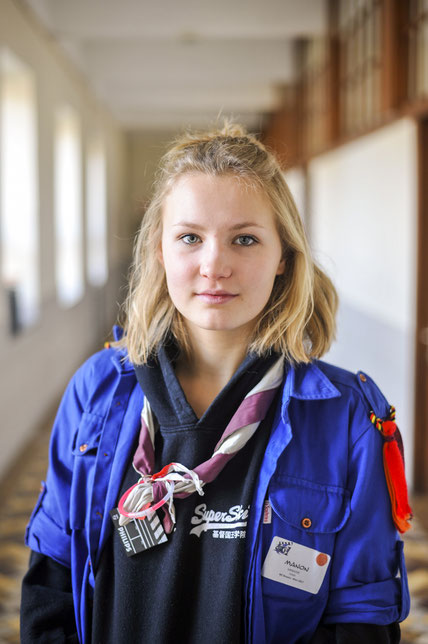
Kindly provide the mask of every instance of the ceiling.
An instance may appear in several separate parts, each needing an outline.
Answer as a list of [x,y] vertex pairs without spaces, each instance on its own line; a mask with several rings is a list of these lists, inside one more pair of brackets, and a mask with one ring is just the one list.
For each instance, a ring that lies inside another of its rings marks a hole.
[[260,128],[264,117],[278,107],[283,88],[295,79],[295,44],[298,39],[323,35],[326,31],[327,13],[327,0],[140,0],[23,0],[84,75],[93,91],[126,129],[174,129],[188,126],[203,127],[219,115],[232,115],[250,127]]

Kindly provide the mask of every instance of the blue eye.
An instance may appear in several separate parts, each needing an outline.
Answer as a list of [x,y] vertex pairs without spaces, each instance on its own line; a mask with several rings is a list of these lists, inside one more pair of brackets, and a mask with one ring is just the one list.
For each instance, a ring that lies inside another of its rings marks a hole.
[[258,243],[256,239],[253,236],[249,235],[241,235],[234,241],[239,245],[246,246],[250,246],[255,244]]
[[197,235],[193,234],[186,234],[180,237],[180,238],[185,244],[192,245],[197,244],[200,239]]

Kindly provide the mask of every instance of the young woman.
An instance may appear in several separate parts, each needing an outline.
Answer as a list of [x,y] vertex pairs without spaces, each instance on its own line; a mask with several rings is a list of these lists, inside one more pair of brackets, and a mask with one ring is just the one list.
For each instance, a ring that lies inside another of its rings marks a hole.
[[374,383],[364,373],[354,374],[318,361],[333,340],[337,297],[331,281],[313,262],[296,207],[273,154],[239,126],[225,124],[223,130],[187,135],[175,142],[163,159],[153,198],[139,231],[123,329],[115,328],[115,342],[88,360],[76,373],[65,392],[53,430],[48,476],[27,531],[27,543],[33,550],[29,569],[22,586],[22,642],[91,642],[198,643],[399,642],[399,622],[408,615],[409,599],[399,531],[407,529],[410,510],[407,504],[402,460],[392,410]]

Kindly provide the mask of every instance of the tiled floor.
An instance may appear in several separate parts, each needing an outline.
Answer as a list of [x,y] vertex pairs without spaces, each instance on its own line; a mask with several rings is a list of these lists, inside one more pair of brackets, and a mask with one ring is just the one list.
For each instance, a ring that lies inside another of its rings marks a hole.
[[[19,464],[8,479],[0,488],[1,503],[0,508],[0,644],[19,644],[19,622],[20,582],[27,567],[29,553],[23,542],[25,527],[39,492],[40,481],[45,474],[49,435],[47,429],[28,447]],[[428,503],[426,498],[416,498],[413,504],[415,515],[412,529],[405,536],[405,549],[412,603],[411,614],[402,625],[402,644],[428,644]]]
[[20,642],[19,629],[20,584],[23,575],[27,568],[29,556],[29,551],[23,543],[23,537],[28,519],[39,493],[40,482],[45,476],[49,437],[49,431],[45,430],[26,450],[19,464],[0,488],[0,497],[2,501],[0,508],[0,644],[16,644]]

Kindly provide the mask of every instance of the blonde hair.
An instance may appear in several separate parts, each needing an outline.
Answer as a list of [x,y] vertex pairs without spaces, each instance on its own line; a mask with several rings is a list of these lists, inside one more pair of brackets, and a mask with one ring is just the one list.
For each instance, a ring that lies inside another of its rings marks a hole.
[[332,282],[313,261],[300,216],[277,161],[261,142],[247,133],[243,127],[226,121],[222,128],[200,133],[196,132],[187,133],[175,140],[162,159],[154,186],[154,195],[144,215],[134,248],[134,258],[130,273],[129,292],[123,307],[124,336],[116,345],[127,348],[129,359],[135,364],[143,364],[155,353],[171,332],[182,350],[189,350],[189,344],[183,319],[169,297],[164,270],[156,254],[162,236],[162,206],[165,198],[179,177],[186,173],[199,172],[214,176],[233,175],[265,193],[271,203],[282,245],[286,271],[276,277],[270,299],[258,317],[248,349],[260,355],[274,350],[283,354],[291,361],[308,362],[325,354],[334,338],[337,295]]

